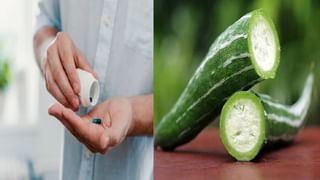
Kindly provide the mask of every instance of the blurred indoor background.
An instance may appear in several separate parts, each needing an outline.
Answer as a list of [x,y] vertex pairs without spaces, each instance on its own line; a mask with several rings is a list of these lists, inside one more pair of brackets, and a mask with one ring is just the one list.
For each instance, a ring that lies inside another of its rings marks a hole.
[[16,0],[0,0],[0,11],[0,179],[58,179],[59,165],[60,161],[62,134],[62,126],[54,119],[48,116],[47,110],[53,100],[45,90],[45,86],[41,80],[40,72],[34,59],[32,41],[36,14],[38,13],[37,0],[30,0],[26,1]]
[[260,92],[268,93],[282,102],[290,104],[294,102],[299,96],[311,62],[316,63],[316,84],[312,107],[308,117],[307,124],[320,124],[319,100],[320,86],[319,81],[320,63],[320,1],[312,0],[207,0],[200,1],[194,0],[178,0],[174,1],[166,0],[155,1],[155,33],[154,42],[155,62],[154,66],[155,88],[155,119],[157,124],[166,112],[173,106],[192,75],[199,64],[205,56],[211,44],[219,34],[235,21],[248,12],[258,8],[262,8],[270,15],[274,22],[280,38],[281,48],[281,63],[275,80],[268,80],[254,87]]

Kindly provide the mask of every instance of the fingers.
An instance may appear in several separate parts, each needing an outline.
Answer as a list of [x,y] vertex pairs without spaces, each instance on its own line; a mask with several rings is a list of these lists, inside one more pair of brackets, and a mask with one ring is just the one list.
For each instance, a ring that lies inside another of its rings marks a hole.
[[99,125],[92,124],[76,115],[73,111],[58,104],[54,104],[54,105],[50,107],[48,111],[50,115],[52,115],[56,117],[79,141],[83,143],[93,152],[105,152],[106,150],[106,145],[100,143],[99,138],[103,132],[103,128]]
[[[122,111],[116,111],[111,114],[111,111],[107,110],[106,107],[97,109],[93,109],[90,113],[82,117],[77,116],[74,112],[67,108],[66,108],[59,104],[56,104],[49,108],[49,113],[59,119],[64,126],[81,142],[87,146],[92,152],[98,152],[103,154],[107,152],[106,151],[122,142],[126,136],[130,125],[130,113],[126,113]],[[93,117],[100,117],[103,119],[102,124],[93,124],[91,121]],[[113,120],[111,126],[111,119]]]
[[[90,72],[97,78],[97,74],[93,70],[87,62],[84,56],[74,45],[70,37],[65,33],[59,32],[54,41],[47,50],[47,53],[45,57],[45,71],[50,71],[50,73],[44,72],[48,78],[45,79],[50,80],[46,83],[53,89],[55,89],[51,93],[59,102],[75,110],[79,109],[80,104],[78,96],[80,92],[80,81],[75,68],[80,68]],[[65,102],[65,98],[69,102],[67,103]],[[56,88],[58,87],[60,91]],[[64,96],[64,98],[61,97]]]
[[[58,50],[60,59],[64,69],[71,84],[75,93],[78,94],[80,93],[80,85],[78,76],[76,72],[76,70],[74,58],[73,54],[74,54],[73,50],[73,45],[71,41],[67,38],[61,38],[60,42],[59,40]],[[66,47],[70,47],[71,48],[66,48]],[[59,35],[62,36],[63,34]]]
[[52,78],[52,75],[50,69],[49,69],[45,72],[46,84],[47,90],[62,104],[67,107],[73,108],[72,107],[67,100],[60,90],[55,82]]
[[111,117],[110,112],[106,112],[103,119],[102,124],[102,125],[104,128],[108,128],[112,126]]
[[88,63],[85,57],[80,51],[79,49],[76,49],[76,56],[75,58],[77,67],[91,73],[97,80],[98,78],[97,73],[94,71]]
[[[57,104],[55,104],[49,108],[48,113],[53,116],[54,116],[70,131],[80,142],[84,143],[88,142],[87,141],[83,132],[81,132],[69,121],[79,121],[81,124],[82,120],[81,121],[80,117],[76,116],[71,110],[69,110],[61,105]],[[75,115],[72,115],[73,114]]]
[[[98,106],[97,106],[90,112],[89,113],[90,116],[94,116],[103,117],[103,120],[101,125],[104,129],[103,133],[100,137],[100,143],[103,148],[107,150],[121,143],[127,135],[129,127],[130,127],[132,119],[131,114],[123,105],[124,104],[119,102],[121,101],[117,101],[117,103],[110,104],[110,101],[106,101]],[[101,105],[105,108],[101,109]],[[119,109],[120,105],[122,107]]]
[[108,128],[105,128],[104,131],[103,135],[100,138],[100,143],[107,143],[103,145],[106,145],[108,147],[112,147],[117,145],[121,143],[125,137],[126,135],[126,127],[121,123],[117,123],[120,121],[116,120],[112,123],[112,127]]
[[64,106],[63,108],[63,106],[58,104],[55,104],[53,105],[48,109],[48,113],[51,115],[56,117],[76,138],[78,136],[77,131],[76,133],[75,129],[66,121],[61,120],[63,119],[63,115],[62,114]]
[[99,153],[104,154],[111,148],[110,143],[110,138],[108,136],[104,136],[104,135],[105,134],[101,135],[99,140],[101,147],[100,151],[98,151]]
[[49,68],[51,72],[51,76],[52,78],[59,87],[59,88],[68,101],[74,108],[78,108],[79,106],[79,100],[77,96],[75,94],[73,90],[70,85],[69,81],[65,73],[59,58],[59,55],[57,51],[56,47],[50,47],[48,50],[48,60],[47,60]]
[[87,140],[91,139],[92,135],[90,135],[89,127],[90,127],[88,122],[84,121],[72,111],[70,109],[64,108],[62,110],[62,119],[59,119],[62,121],[68,124],[73,128],[74,128],[76,132],[79,136],[78,136],[81,140],[85,141],[89,141]]
[[58,53],[54,50],[53,50],[54,52],[49,56],[53,59],[49,61],[49,63],[50,69],[52,73],[53,77],[54,80],[61,90],[62,92],[68,100],[74,107],[78,107],[79,106],[79,102],[78,98],[71,87],[69,81],[62,65],[59,59]]

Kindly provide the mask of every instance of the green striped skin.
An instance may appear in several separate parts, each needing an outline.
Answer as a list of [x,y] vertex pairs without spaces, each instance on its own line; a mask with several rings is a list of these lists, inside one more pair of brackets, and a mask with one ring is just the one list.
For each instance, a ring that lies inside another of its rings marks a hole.
[[[239,161],[249,161],[255,158],[264,145],[280,142],[292,142],[297,133],[304,123],[306,115],[311,103],[313,83],[313,75],[310,74],[307,80],[303,91],[298,101],[294,105],[290,106],[284,105],[278,102],[267,95],[259,94],[247,91],[241,91],[233,94],[223,107],[220,119],[220,137],[229,154]],[[231,117],[231,112],[236,110],[234,109],[240,105],[247,111],[238,111],[237,117],[234,117],[235,113]],[[257,105],[252,109],[254,110],[249,111],[249,103],[251,102]],[[253,119],[252,114],[259,114],[263,116]],[[233,118],[239,122],[232,121],[231,118]],[[244,136],[247,134],[251,134],[248,136]],[[249,146],[251,148],[244,148]]]
[[[203,129],[219,114],[222,107],[227,98],[237,91],[248,89],[264,79],[274,78],[279,62],[280,49],[277,34],[272,23],[262,10],[257,10],[247,14],[226,29],[214,42],[211,46],[207,55],[204,60],[194,74],[180,97],[172,109],[163,118],[156,128],[155,141],[155,145],[160,147],[164,150],[172,150],[178,146],[186,143],[191,140]],[[274,63],[271,69],[267,71],[262,70],[256,62],[251,45],[250,38],[250,33],[252,28],[255,23],[262,21],[271,29],[275,44],[275,54]]]
[[311,103],[313,83],[314,79],[313,74],[310,74],[307,79],[306,84],[305,82],[305,87],[298,101],[294,105],[290,106],[283,105],[267,95],[257,94],[261,101],[264,107],[265,111],[267,115],[268,123],[267,139],[269,143],[273,142],[272,143],[280,141],[292,141],[299,130],[303,125],[309,108]]

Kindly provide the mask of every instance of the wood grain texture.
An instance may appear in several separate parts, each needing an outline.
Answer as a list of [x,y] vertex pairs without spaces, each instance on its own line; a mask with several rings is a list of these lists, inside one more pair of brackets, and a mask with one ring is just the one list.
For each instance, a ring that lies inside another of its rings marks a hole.
[[190,143],[180,147],[172,152],[166,152],[159,150],[155,150],[155,180],[170,179],[194,179],[198,180],[205,179],[256,179],[304,179],[320,179],[320,127],[307,127],[299,133],[294,143],[287,146],[268,148],[264,151],[252,162],[238,162],[228,155],[220,140],[218,129],[207,129],[202,132]]

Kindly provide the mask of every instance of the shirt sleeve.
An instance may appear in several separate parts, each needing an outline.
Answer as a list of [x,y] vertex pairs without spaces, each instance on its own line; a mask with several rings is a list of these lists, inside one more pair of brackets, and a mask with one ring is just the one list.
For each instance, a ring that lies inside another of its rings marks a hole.
[[43,27],[46,26],[50,26],[54,27],[59,31],[61,31],[60,9],[59,4],[59,0],[40,0],[38,4],[39,9],[39,13],[36,18],[36,22],[34,32],[35,33]]

